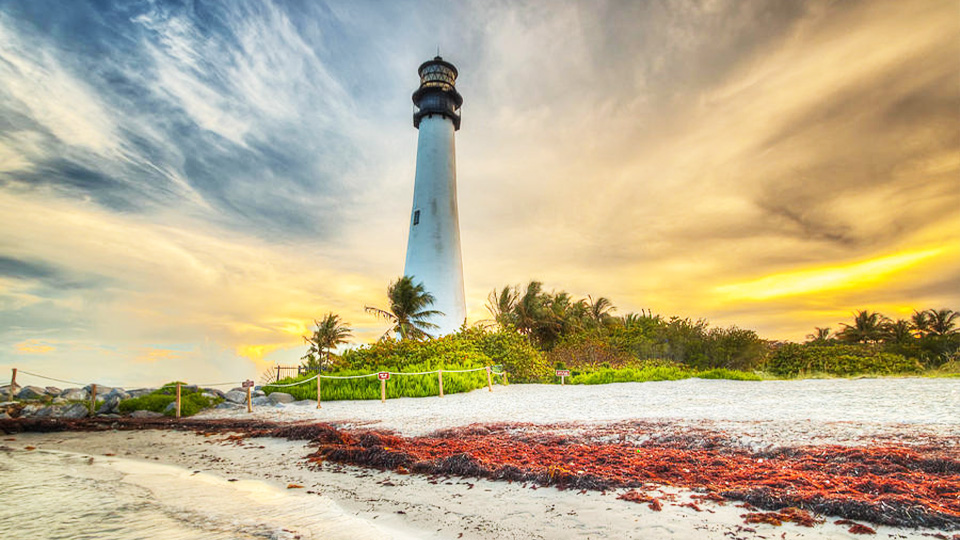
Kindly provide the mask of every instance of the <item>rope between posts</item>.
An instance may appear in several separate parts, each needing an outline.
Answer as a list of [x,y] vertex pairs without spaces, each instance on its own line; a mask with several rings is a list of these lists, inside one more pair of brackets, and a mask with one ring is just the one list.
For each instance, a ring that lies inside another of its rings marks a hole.
[[297,386],[311,381],[318,378],[319,375],[307,379],[289,384],[277,384],[273,383],[271,384],[261,385],[261,388],[269,386],[270,387],[275,387],[279,388],[286,387]]
[[376,376],[378,373],[372,373],[368,374],[349,376],[339,376],[323,375],[319,377],[327,379],[353,379],[369,377]]
[[18,373],[29,375],[43,379],[70,384],[81,386],[85,385],[83,383],[55,378],[42,375],[23,370],[18,370]]

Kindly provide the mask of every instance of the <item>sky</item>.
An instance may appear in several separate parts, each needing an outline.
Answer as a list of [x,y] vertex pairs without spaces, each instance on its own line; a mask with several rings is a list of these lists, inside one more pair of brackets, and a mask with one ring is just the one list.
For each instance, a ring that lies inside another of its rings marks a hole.
[[917,308],[960,308],[960,14],[955,1],[475,1],[318,1],[0,0],[0,377],[10,367],[63,378],[136,386],[180,379],[198,382],[252,378],[271,364],[296,365],[312,320],[334,311],[351,325],[358,345],[378,338],[387,326],[363,308],[385,305],[386,286],[402,273],[418,142],[410,103],[419,64],[439,53],[458,67],[463,121],[456,142],[461,235],[469,322],[486,319],[485,299],[492,288],[541,280],[547,289],[611,298],[619,315],[640,309],[754,329],[764,338],[800,341],[817,326],[837,327],[859,308],[905,319]]

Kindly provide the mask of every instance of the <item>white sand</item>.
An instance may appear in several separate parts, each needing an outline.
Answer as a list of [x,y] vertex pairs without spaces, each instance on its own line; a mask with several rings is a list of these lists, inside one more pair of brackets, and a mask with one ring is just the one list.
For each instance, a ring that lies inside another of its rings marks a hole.
[[[753,524],[748,531],[739,515],[745,512],[731,503],[722,506],[709,502],[700,503],[703,513],[664,502],[663,512],[654,512],[644,505],[615,499],[618,492],[578,494],[574,492],[473,479],[449,478],[432,485],[428,478],[328,464],[319,469],[306,465],[302,458],[312,451],[306,443],[274,439],[248,439],[241,444],[227,441],[224,435],[206,437],[187,432],[159,431],[118,431],[93,433],[20,434],[2,443],[21,452],[28,445],[38,449],[77,452],[97,456],[116,455],[105,459],[144,460],[183,467],[164,475],[119,462],[115,466],[162,500],[176,499],[179,484],[171,480],[201,471],[207,478],[204,486],[189,493],[190,505],[215,507],[226,489],[242,489],[243,483],[228,483],[232,479],[264,481],[300,500],[294,508],[316,508],[330,515],[354,516],[367,524],[359,528],[354,521],[343,521],[344,535],[322,535],[293,520],[287,527],[305,538],[382,538],[549,539],[654,538],[658,539],[853,538],[844,526],[833,525],[831,521],[812,529],[789,524],[779,527]],[[875,527],[881,537],[922,538],[921,532],[885,527]],[[680,495],[676,503],[688,501],[686,491],[666,490]],[[285,490],[290,483],[304,485],[304,489]]]
[[[401,538],[548,539],[653,538],[657,539],[858,538],[828,518],[826,523],[811,529],[789,524],[779,527],[743,524],[741,507],[700,502],[703,512],[675,505],[688,500],[689,492],[671,490],[679,496],[675,503],[665,502],[662,513],[615,497],[621,492],[582,493],[473,479],[450,478],[433,485],[428,478],[328,464],[317,470],[302,460],[311,450],[306,443],[272,439],[248,439],[240,445],[223,442],[224,436],[210,437],[171,431],[126,432],[23,434],[2,443],[18,449],[25,446],[164,463],[186,468],[180,474],[202,471],[220,484],[190,495],[195,505],[233,484],[226,479],[263,480],[311,505],[333,509],[331,505],[373,526],[371,537]],[[754,382],[692,380],[674,382],[585,386],[512,385],[437,398],[325,403],[320,411],[312,406],[257,407],[252,416],[243,409],[204,412],[205,417],[253,417],[276,421],[321,420],[342,426],[390,429],[409,436],[480,422],[573,423],[542,428],[558,430],[605,426],[615,432],[619,422],[660,422],[666,431],[699,428],[724,430],[748,447],[827,443],[862,444],[877,441],[960,445],[960,379],[892,379]],[[881,538],[924,538],[922,531],[873,526]],[[289,483],[302,484],[306,489],[285,491]],[[161,491],[161,482],[150,489]]]

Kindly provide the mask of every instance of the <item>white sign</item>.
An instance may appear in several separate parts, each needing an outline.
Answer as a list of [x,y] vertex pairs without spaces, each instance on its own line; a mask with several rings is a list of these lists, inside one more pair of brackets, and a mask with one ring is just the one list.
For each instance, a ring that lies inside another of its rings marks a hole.
[[384,380],[389,380],[390,378],[390,373],[388,372],[378,372],[378,379],[383,381]]

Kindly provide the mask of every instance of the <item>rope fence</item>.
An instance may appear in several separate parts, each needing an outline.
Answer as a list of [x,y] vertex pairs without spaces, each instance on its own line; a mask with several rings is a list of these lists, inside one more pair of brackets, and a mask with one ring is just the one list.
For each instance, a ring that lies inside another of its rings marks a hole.
[[[420,376],[437,374],[439,386],[439,397],[444,397],[443,373],[465,373],[486,371],[488,391],[492,392],[492,376],[501,376],[503,383],[507,385],[507,375],[501,364],[470,369],[452,370],[440,369],[422,372],[398,372],[384,371],[348,376],[324,375],[319,373],[313,377],[287,384],[272,383],[261,385],[260,388],[286,388],[298,386],[317,380],[317,408],[321,409],[321,379],[343,380],[378,377],[381,382],[381,402],[386,402],[386,382],[393,376]],[[95,410],[98,387],[111,389],[111,386],[95,383],[84,384],[80,382],[57,378],[28,371],[12,368],[12,376],[8,391],[8,400],[13,401],[18,374],[81,387],[90,386],[90,414]],[[207,388],[221,386],[237,386],[237,382],[228,382],[187,384],[178,382],[155,387],[140,384],[139,388],[150,388],[154,390],[176,387],[176,419],[181,417],[181,391],[183,386],[190,386],[200,388]],[[252,412],[252,394],[253,380],[248,380],[240,383],[239,387],[246,389],[246,398],[248,412]]]

